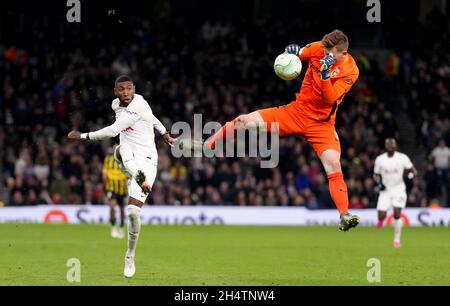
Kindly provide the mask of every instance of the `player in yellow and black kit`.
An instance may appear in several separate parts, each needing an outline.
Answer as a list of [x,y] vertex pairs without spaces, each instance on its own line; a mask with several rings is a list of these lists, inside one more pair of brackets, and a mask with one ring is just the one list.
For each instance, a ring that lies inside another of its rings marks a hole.
[[[112,226],[111,233],[111,237],[122,239],[124,236],[124,230],[123,232],[125,214],[124,210],[125,202],[127,195],[127,181],[128,179],[118,166],[111,151],[105,158],[103,165],[103,178],[105,185],[108,200],[110,208],[110,221]],[[117,204],[120,208],[120,227],[116,226],[115,208]]]

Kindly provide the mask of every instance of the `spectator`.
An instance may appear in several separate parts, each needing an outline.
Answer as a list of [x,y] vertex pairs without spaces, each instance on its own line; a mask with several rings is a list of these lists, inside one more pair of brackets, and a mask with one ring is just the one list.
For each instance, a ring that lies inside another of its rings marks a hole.
[[[271,72],[273,55],[284,45],[264,38],[296,37],[305,41],[311,37],[298,37],[299,33],[310,33],[311,24],[268,19],[256,22],[232,18],[228,24],[215,21],[200,23],[180,16],[176,22],[162,20],[149,26],[147,20],[137,16],[126,25],[133,29],[127,37],[127,44],[132,48],[116,49],[111,42],[110,29],[99,23],[95,36],[82,34],[92,30],[87,22],[78,28],[62,23],[51,29],[43,18],[30,21],[25,17],[25,26],[33,27],[20,48],[14,48],[5,41],[0,41],[0,49],[7,51],[6,56],[0,56],[0,93],[5,133],[3,166],[7,205],[35,203],[33,189],[41,203],[103,203],[100,163],[107,148],[113,145],[107,142],[67,144],[65,134],[73,126],[83,130],[92,130],[114,120],[109,104],[112,99],[111,84],[117,73],[131,73],[136,80],[137,89],[148,99],[154,112],[169,127],[176,120],[192,123],[193,114],[200,113],[205,119],[222,122],[252,109],[283,104],[298,90],[299,82],[280,83]],[[339,107],[336,126],[342,146],[342,170],[346,175],[352,206],[373,207],[376,200],[371,175],[374,157],[380,153],[386,136],[398,136],[395,110],[391,108],[404,100],[414,106],[408,108],[413,121],[419,116],[418,136],[428,141],[426,149],[432,148],[437,137],[450,138],[450,122],[446,118],[450,111],[449,86],[450,69],[446,59],[448,41],[444,34],[432,41],[437,51],[414,49],[406,44],[395,46],[398,51],[394,56],[401,63],[399,67],[392,66],[386,74],[378,67],[384,64],[361,53],[361,77]],[[153,204],[190,205],[218,204],[235,205],[288,205],[315,208],[334,208],[328,192],[328,182],[310,146],[295,136],[280,139],[280,164],[276,170],[260,169],[257,159],[209,159],[205,158],[173,159],[157,137],[159,152],[158,176],[148,201]],[[432,170],[427,177],[426,188],[419,184],[411,189],[411,202],[420,207],[437,191],[432,189],[433,175]],[[77,41],[77,47],[51,43],[50,35],[56,39],[62,34],[67,41]],[[5,30],[13,36],[21,28],[12,23]],[[433,24],[418,25],[426,34]],[[435,55],[441,64],[437,68],[431,55]],[[160,54],[173,54],[163,61]],[[36,33],[43,38],[36,42]],[[92,55],[92,50],[99,50],[98,54]],[[279,28],[287,29],[280,35]],[[266,29],[261,37],[261,28]]]

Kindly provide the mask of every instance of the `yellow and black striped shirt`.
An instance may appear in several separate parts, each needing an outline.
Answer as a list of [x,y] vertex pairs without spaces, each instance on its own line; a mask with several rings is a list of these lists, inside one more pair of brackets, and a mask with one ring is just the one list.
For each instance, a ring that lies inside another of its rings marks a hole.
[[125,196],[127,193],[127,178],[120,169],[117,164],[115,160],[113,155],[107,155],[104,160],[103,167],[103,171],[106,175],[106,190],[114,193],[121,196]]

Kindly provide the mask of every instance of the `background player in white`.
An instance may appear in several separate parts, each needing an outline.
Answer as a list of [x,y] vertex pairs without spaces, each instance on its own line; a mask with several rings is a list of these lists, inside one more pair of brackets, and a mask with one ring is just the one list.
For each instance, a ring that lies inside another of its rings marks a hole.
[[418,173],[408,156],[397,151],[397,146],[395,138],[386,138],[385,145],[386,152],[378,156],[375,161],[374,172],[374,179],[378,184],[380,191],[377,205],[378,215],[378,222],[377,227],[381,228],[387,212],[392,206],[394,209],[394,238],[393,245],[397,248],[401,246],[400,238],[401,238],[402,219],[400,218],[401,214],[401,209],[405,208],[407,199],[404,177],[411,179]]
[[68,139],[99,140],[114,137],[120,134],[120,144],[116,149],[114,154],[119,166],[129,178],[128,183],[128,193],[129,197],[127,209],[128,217],[128,249],[126,253],[124,273],[125,277],[132,277],[135,272],[134,257],[140,230],[140,211],[151,189],[156,176],[158,156],[154,139],[154,129],[158,130],[167,144],[172,145],[174,140],[159,120],[154,116],[148,103],[141,95],[135,94],[135,85],[129,76],[121,76],[116,79],[114,91],[117,98],[112,101],[112,108],[116,114],[116,119],[113,124],[97,131],[86,133],[81,133],[77,131],[71,131],[68,135]]

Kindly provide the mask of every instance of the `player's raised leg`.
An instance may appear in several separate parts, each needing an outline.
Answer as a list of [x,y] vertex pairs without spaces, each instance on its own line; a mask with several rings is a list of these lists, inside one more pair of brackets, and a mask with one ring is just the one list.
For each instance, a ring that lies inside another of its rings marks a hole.
[[124,166],[127,171],[131,176],[132,177],[136,177],[138,170],[134,154],[131,148],[128,144],[125,143],[118,146],[118,149],[120,153],[121,160]]
[[394,231],[394,237],[393,246],[396,248],[400,248],[401,246],[401,233],[402,229],[403,221],[401,218],[401,208],[399,207],[394,207],[394,219],[393,223]]
[[151,188],[151,183],[147,179],[143,171],[139,169],[137,164],[137,160],[131,148],[128,144],[124,143],[116,147],[114,152],[114,156],[117,163],[122,172],[128,177],[135,180],[142,189],[143,192],[149,192]]
[[339,228],[342,231],[346,231],[353,227],[356,227],[359,223],[360,220],[358,216],[352,215],[348,212],[348,195],[347,186],[344,180],[343,174],[341,169],[340,158],[340,152],[335,150],[325,150],[320,156],[321,161],[327,174],[329,181],[329,188],[331,196],[340,214],[341,222]]

